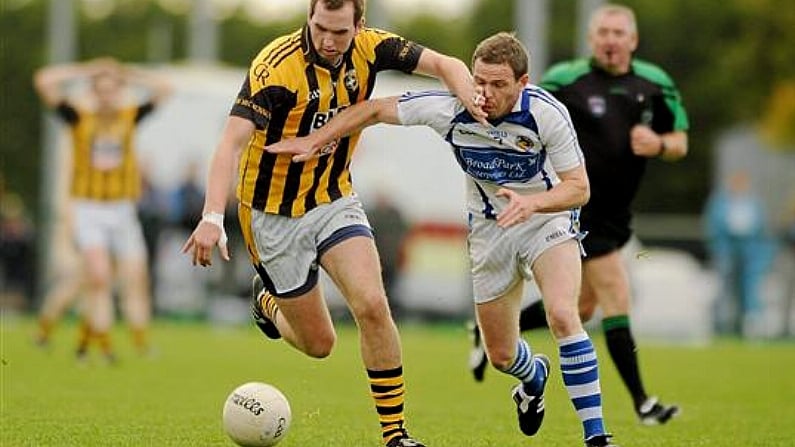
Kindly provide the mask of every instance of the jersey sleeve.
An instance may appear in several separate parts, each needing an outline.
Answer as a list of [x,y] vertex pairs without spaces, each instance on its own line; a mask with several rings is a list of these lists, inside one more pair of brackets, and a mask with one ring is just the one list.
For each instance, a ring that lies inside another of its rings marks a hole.
[[55,107],[54,111],[56,115],[62,120],[73,127],[78,121],[79,119],[79,114],[75,108],[72,105],[65,101],[62,101]]
[[363,49],[372,55],[372,60],[375,71],[391,70],[398,70],[408,74],[413,72],[416,68],[421,54],[424,49],[423,46],[392,33],[372,28],[367,28],[360,33],[357,44],[362,45]]
[[140,105],[136,112],[135,120],[136,124],[149,115],[154,111],[155,105],[152,101],[149,101]]
[[[637,75],[655,84],[660,88],[662,96],[662,100],[653,104],[655,120],[653,121],[652,126],[657,132],[678,131],[685,131],[689,129],[689,120],[680,94],[672,78],[661,68],[651,63],[641,60],[633,59],[632,68]],[[667,123],[658,123],[657,116],[667,116]]]
[[274,111],[278,108],[292,108],[296,102],[295,94],[291,92],[291,76],[285,74],[283,69],[284,65],[272,66],[267,56],[271,54],[273,48],[283,43],[278,39],[264,48],[252,62],[243,83],[231,109],[230,115],[240,117],[251,121],[257,129],[261,130],[266,128]]
[[435,90],[428,91],[410,92],[404,93],[398,101],[397,109],[399,122],[405,126],[421,125],[428,126],[444,137],[449,130],[456,115],[463,107],[458,100],[450,92]]

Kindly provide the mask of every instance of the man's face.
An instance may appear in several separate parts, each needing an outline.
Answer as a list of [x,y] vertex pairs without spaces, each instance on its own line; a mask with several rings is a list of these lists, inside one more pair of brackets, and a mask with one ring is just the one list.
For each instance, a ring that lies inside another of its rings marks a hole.
[[524,74],[517,80],[511,67],[507,64],[487,64],[478,59],[473,63],[473,75],[476,86],[486,99],[482,109],[487,113],[489,120],[500,118],[510,113],[528,79],[528,75]]
[[348,50],[355,35],[360,30],[360,24],[354,24],[354,6],[352,2],[346,2],[341,8],[334,10],[327,9],[324,1],[318,1],[314,13],[308,20],[313,46],[320,56],[332,65],[337,65],[344,53]]
[[113,109],[121,98],[122,82],[116,75],[106,73],[102,73],[95,76],[93,80],[93,90],[96,95],[99,107],[103,110]]
[[619,13],[602,14],[594,20],[589,35],[589,42],[593,56],[600,67],[613,74],[622,74],[629,71],[632,54],[636,49],[638,40],[629,17]]

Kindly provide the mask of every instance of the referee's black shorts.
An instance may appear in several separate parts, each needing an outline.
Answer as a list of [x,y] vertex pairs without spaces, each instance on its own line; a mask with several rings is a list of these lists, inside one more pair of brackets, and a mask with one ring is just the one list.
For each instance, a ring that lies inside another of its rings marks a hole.
[[586,208],[582,209],[580,217],[580,227],[582,231],[586,231],[587,235],[582,241],[583,247],[585,251],[585,260],[594,258],[606,255],[622,248],[629,240],[633,232],[630,227],[631,215],[628,211],[624,212],[596,213]]

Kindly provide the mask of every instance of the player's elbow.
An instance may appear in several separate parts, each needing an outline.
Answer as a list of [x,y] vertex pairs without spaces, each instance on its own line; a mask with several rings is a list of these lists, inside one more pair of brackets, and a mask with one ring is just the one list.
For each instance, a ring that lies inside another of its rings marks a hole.
[[577,207],[580,207],[584,205],[589,201],[591,193],[590,189],[590,185],[588,181],[583,181],[578,186]]

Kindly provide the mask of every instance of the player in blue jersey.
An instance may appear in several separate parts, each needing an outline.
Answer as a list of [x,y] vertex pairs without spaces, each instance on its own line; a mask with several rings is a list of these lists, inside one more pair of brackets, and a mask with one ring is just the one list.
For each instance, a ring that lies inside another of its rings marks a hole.
[[[670,77],[656,65],[632,58],[638,42],[635,16],[631,9],[617,5],[607,5],[595,10],[588,27],[592,57],[555,64],[545,73],[540,84],[564,104],[571,114],[586,161],[592,191],[590,201],[582,208],[581,227],[588,235],[584,240],[583,281],[579,312],[584,322],[591,318],[597,305],[602,309],[602,324],[609,353],[631,396],[638,419],[645,425],[663,424],[679,412],[677,405],[665,405],[645,391],[638,364],[637,349],[630,328],[630,286],[620,250],[631,237],[631,204],[639,187],[648,159],[674,161],[686,156],[688,120],[679,93]],[[543,304],[538,302],[523,310],[519,323],[522,331],[547,325]],[[486,361],[479,348],[476,331],[471,366],[476,380],[482,380]]]
[[525,279],[533,275],[542,292],[552,333],[558,344],[560,364],[564,383],[583,426],[585,446],[608,446],[611,438],[604,427],[597,359],[591,340],[581,325],[577,307],[581,269],[578,220],[578,208],[588,201],[589,183],[575,131],[566,108],[546,91],[528,83],[528,55],[522,44],[512,34],[500,33],[486,39],[478,45],[472,59],[472,71],[489,124],[478,123],[454,95],[441,91],[424,91],[370,101],[353,106],[307,137],[286,140],[265,149],[271,152],[296,154],[295,161],[329,156],[341,138],[368,125],[380,122],[392,124],[429,126],[448,142],[460,167],[467,173],[468,242],[476,312],[488,357],[494,367],[520,381],[512,390],[521,431],[530,437],[538,432],[544,416],[544,390],[550,371],[550,361],[545,355],[533,352],[519,332],[519,317]]

